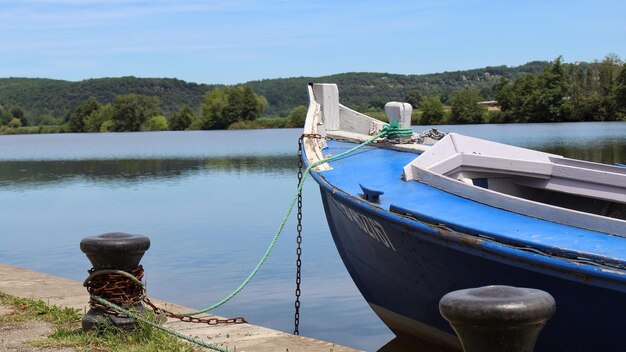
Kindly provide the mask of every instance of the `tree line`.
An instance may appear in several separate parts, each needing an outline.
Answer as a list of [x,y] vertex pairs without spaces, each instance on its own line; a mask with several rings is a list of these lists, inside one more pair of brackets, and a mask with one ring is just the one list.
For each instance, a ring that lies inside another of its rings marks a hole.
[[538,73],[523,74],[513,81],[503,76],[491,91],[497,108],[488,109],[484,101],[490,97],[480,90],[471,88],[461,90],[451,95],[447,100],[448,104],[436,93],[422,97],[409,95],[405,99],[418,109],[416,121],[422,124],[505,123],[562,122],[593,121],[613,121],[626,120],[626,64],[616,54],[609,54],[601,62],[585,63],[563,64],[561,56],[557,58]]
[[64,120],[55,118],[48,125],[28,126],[28,121],[24,116],[24,112],[21,108],[5,109],[0,106],[0,132],[7,133],[95,132],[163,131],[168,130],[196,130],[262,128],[301,127],[304,123],[307,109],[303,106],[295,107],[286,119],[260,119],[262,111],[267,105],[266,98],[256,94],[249,86],[235,86],[237,87],[214,88],[204,95],[201,107],[198,112],[189,105],[184,105],[167,116],[161,112],[159,97],[134,94],[117,96],[112,103],[103,104],[95,97],[90,97],[68,113]]
[[615,54],[609,54],[600,62],[596,62],[591,64],[581,63],[564,66],[561,57],[557,58],[553,63],[539,74],[522,76],[513,82],[503,79],[496,88],[496,98],[501,108],[503,122],[550,122],[573,121],[609,121],[624,120],[626,116],[626,64]]
[[89,79],[76,82],[36,78],[0,78],[0,105],[11,107],[18,106],[24,110],[30,125],[38,125],[41,116],[48,115],[58,118],[64,118],[69,111],[75,108],[92,96],[103,104],[112,103],[117,96],[135,94],[160,97],[160,108],[163,114],[168,115],[175,111],[185,103],[198,109],[205,93],[214,88],[223,88],[225,85],[217,85],[197,84],[176,79],[162,78],[139,78],[131,76],[125,77]]
[[[390,100],[401,100],[412,92],[417,92],[422,95],[437,93],[446,105],[452,93],[465,88],[477,88],[484,94],[492,94],[492,87],[501,76],[513,79],[521,74],[539,72],[548,62],[536,61],[515,67],[493,66],[469,70],[420,75],[408,75],[384,73],[345,73],[319,77],[301,77],[259,80],[241,84],[251,87],[255,93],[266,98],[267,104],[262,113],[262,117],[287,117],[295,107],[307,104],[306,84],[311,81],[318,82],[336,83],[340,86],[341,102],[358,110],[364,110]],[[129,76],[127,77],[90,79],[76,82],[36,78],[0,78],[0,106],[10,109],[18,107],[23,110],[28,125],[48,125],[52,122],[49,118],[64,119],[69,112],[93,96],[102,104],[113,103],[116,97],[131,94],[159,97],[160,112],[165,116],[169,116],[186,104],[196,111],[200,112],[205,93],[215,88],[224,89],[226,85],[200,84],[175,79],[159,78],[140,78]]]
[[227,129],[231,124],[241,121],[253,121],[260,117],[261,112],[266,105],[265,99],[255,94],[249,86],[240,86],[238,87],[214,88],[205,94],[203,100],[201,108],[198,112],[189,105],[185,104],[167,116],[163,115],[160,109],[160,101],[159,97],[131,94],[116,97],[112,103],[102,104],[94,97],[89,98],[68,114],[67,121],[69,132],[108,132],[141,131],[183,130],[198,129]]
[[[342,103],[356,110],[384,120],[383,106],[387,101],[398,100],[409,102],[414,108],[414,123],[428,124],[589,121],[613,121],[626,119],[626,64],[615,54],[609,54],[603,60],[591,62],[563,63],[560,57],[551,62],[537,61],[513,68],[502,66],[429,75],[401,75],[366,73],[349,73],[314,79],[304,77],[258,81],[236,86],[215,86],[191,84],[179,80],[165,79],[144,79],[129,77],[71,82],[40,79],[0,79],[0,133],[100,132],[105,131],[177,130],[302,127],[306,113],[306,82],[310,80],[338,83]],[[98,92],[114,85],[114,91],[137,90],[145,93],[118,94],[112,98],[101,93],[84,98],[67,111],[50,90],[62,87],[62,91],[75,100],[80,94],[69,91],[66,84],[79,83],[88,87],[89,92]],[[32,112],[17,104],[6,104],[7,97],[22,97],[29,95],[44,106],[50,97],[53,104],[60,104],[58,111],[66,111],[64,115],[45,113],[35,117]],[[497,99],[498,108],[487,106],[478,102]],[[267,118],[268,110],[277,112],[276,106],[289,109]],[[201,92],[200,99],[193,98]]]

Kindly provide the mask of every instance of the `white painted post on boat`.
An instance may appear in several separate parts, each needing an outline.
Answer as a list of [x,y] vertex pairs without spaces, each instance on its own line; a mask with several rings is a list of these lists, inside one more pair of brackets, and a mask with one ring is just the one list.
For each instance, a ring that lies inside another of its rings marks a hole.
[[313,91],[316,101],[320,103],[323,123],[326,131],[336,131],[340,130],[339,107],[339,98],[338,89],[336,84],[319,84],[317,83],[313,85]]
[[385,104],[385,112],[390,123],[393,121],[397,122],[400,128],[411,128],[412,105],[408,103],[396,102],[389,102]]
[[532,352],[540,332],[555,311],[555,302],[553,297],[546,292],[534,289],[495,285],[455,291],[449,293],[442,297],[439,304],[440,312],[453,328],[460,339],[465,352]]

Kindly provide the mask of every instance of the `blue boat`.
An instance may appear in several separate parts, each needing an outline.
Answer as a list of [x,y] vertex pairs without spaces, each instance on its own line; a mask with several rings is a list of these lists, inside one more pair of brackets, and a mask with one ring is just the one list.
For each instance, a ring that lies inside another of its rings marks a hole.
[[[324,209],[336,247],[353,280],[372,309],[396,335],[410,338],[435,351],[461,351],[461,346],[451,327],[439,314],[438,303],[443,295],[454,290],[497,284],[541,289],[550,293],[556,300],[556,312],[542,332],[535,351],[626,351],[626,337],[622,330],[626,319],[626,168],[582,161],[454,134],[443,135],[434,131],[395,138],[372,138],[386,129],[386,124],[340,105],[337,86],[333,84],[309,84],[310,102],[303,135],[303,159],[310,165],[347,151],[365,141],[373,139],[371,143],[351,153],[313,168],[311,174],[320,187]],[[389,119],[405,128],[410,127],[411,106],[405,103],[388,103],[386,110]]]

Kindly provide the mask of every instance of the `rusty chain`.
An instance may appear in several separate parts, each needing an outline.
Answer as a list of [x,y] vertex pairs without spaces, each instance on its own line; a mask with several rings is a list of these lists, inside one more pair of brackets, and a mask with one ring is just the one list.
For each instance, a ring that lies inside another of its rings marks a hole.
[[[94,275],[97,271],[93,268],[88,271],[90,278],[84,283],[90,295],[100,297],[116,305],[135,305],[142,301],[145,292],[143,286],[139,285],[128,277],[118,273],[109,273],[98,275]],[[97,308],[115,316],[126,316],[115,311],[90,298],[89,304],[91,308]],[[140,264],[140,266],[127,272],[141,282],[144,274],[143,268]]]
[[[159,315],[163,314],[168,317],[178,319],[184,322],[200,323],[204,323],[208,325],[229,324],[235,324],[248,323],[243,317],[228,318],[226,319],[195,317],[187,315],[181,315],[158,307],[145,295],[145,288],[141,282],[144,275],[143,267],[141,266],[131,270],[127,270],[125,274],[111,272],[111,270],[105,270],[103,274],[99,274],[94,268],[89,270],[90,277],[84,282],[90,295],[96,296],[116,305],[125,307],[136,305],[142,302],[150,307],[154,311],[155,315]],[[90,307],[99,309],[109,314],[120,317],[126,317],[125,314],[115,311],[91,298],[89,303]]]
[[229,324],[237,324],[248,323],[243,317],[228,318],[224,319],[214,318],[209,318],[197,317],[186,315],[180,315],[156,306],[154,303],[152,303],[148,297],[144,297],[143,302],[150,306],[156,315],[164,314],[168,317],[178,319],[183,322],[199,323],[203,323],[208,325]]

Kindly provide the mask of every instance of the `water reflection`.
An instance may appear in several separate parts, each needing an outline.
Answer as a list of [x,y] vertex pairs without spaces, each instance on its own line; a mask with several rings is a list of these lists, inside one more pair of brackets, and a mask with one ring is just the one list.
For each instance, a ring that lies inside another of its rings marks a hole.
[[[80,179],[96,182],[112,182],[118,184],[140,183],[147,180],[155,181],[173,179],[201,173],[208,174],[215,172],[237,175],[251,173],[263,175],[282,174],[293,171],[297,166],[297,159],[295,155],[281,155],[267,156],[242,156],[203,158],[147,159],[93,160],[42,160],[0,161],[0,187],[7,187],[17,189],[40,186]],[[626,162],[626,142],[612,141],[604,141],[604,143],[585,145],[577,145],[567,144],[534,146],[539,150],[572,158],[610,164]]]
[[103,160],[19,161],[6,161],[0,162],[0,186],[15,189],[34,187],[81,179],[93,182],[112,182],[118,184],[125,184],[140,183],[147,180],[158,181],[184,177],[200,173],[207,174],[214,172],[226,174],[240,174],[253,173],[263,175],[279,175],[294,170],[297,166],[297,157],[288,155],[278,156],[253,156],[223,157],[196,159],[139,159],[117,160]]
[[570,158],[578,159],[608,164],[623,163],[626,159],[626,143],[604,143],[606,144],[578,145],[571,145],[549,146],[541,148],[540,150],[550,153],[561,155]]
[[[282,217],[295,188],[296,140],[302,131],[295,130],[42,135],[30,136],[0,136],[0,248],[0,261],[81,281],[89,264],[77,246],[82,237],[113,231],[147,234],[152,239],[152,247],[143,260],[149,276],[150,295],[196,308],[212,304],[234,289],[258,261]],[[354,286],[338,256],[326,223],[317,185],[310,179],[304,190],[305,233],[304,238],[303,296],[300,328],[301,334],[367,350],[376,350],[394,336],[374,314]],[[606,124],[504,125],[439,126],[442,130],[451,131],[576,158],[607,163],[626,162],[626,123]],[[285,331],[293,328],[293,287],[295,254],[294,221],[293,216],[268,262],[248,288],[216,313],[226,316],[244,315],[255,323]],[[381,351],[401,350],[406,342],[394,340]]]

